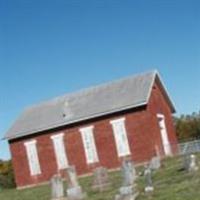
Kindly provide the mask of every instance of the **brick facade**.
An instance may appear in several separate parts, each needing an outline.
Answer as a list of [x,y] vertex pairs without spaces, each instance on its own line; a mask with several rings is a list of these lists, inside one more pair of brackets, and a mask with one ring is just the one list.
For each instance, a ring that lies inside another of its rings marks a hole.
[[[176,144],[177,142],[170,107],[164,96],[159,84],[155,83],[153,87],[148,105],[133,109],[82,122],[48,131],[9,141],[13,164],[15,172],[16,183],[19,188],[26,186],[45,182],[49,180],[54,174],[58,172],[56,160],[53,145],[50,136],[61,132],[64,132],[64,138],[65,148],[68,159],[70,165],[75,165],[78,173],[80,175],[88,173],[95,167],[99,165],[104,166],[110,169],[119,168],[122,158],[118,158],[112,127],[109,120],[125,117],[125,124],[129,143],[131,152],[131,156],[135,163],[146,161],[156,154],[155,147],[157,146],[161,154],[164,154],[163,149],[158,122],[156,114],[160,113],[164,114],[165,118],[168,135],[170,143]],[[89,166],[86,162],[84,149],[79,129],[93,124],[94,128],[94,134],[96,146],[100,162]],[[31,176],[29,170],[28,162],[25,150],[24,142],[33,139],[37,139],[37,147],[41,169],[42,171],[41,175]]]

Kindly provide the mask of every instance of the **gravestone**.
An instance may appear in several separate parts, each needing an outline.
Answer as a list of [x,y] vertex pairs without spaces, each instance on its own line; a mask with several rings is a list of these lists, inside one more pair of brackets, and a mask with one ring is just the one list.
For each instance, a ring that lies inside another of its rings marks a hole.
[[125,160],[124,162],[123,160],[122,167],[122,171],[121,169],[122,173],[123,181],[123,186],[126,186],[133,185],[135,180],[136,180],[136,171],[132,161]]
[[86,196],[86,194],[82,192],[82,187],[79,185],[77,176],[76,171],[74,166],[69,166],[71,167],[67,168],[68,185],[67,192],[67,199],[70,200],[81,200],[85,198]]
[[188,171],[191,172],[197,171],[199,168],[197,164],[197,162],[196,155],[192,154],[190,156],[190,161]]
[[183,169],[187,171],[189,171],[190,161],[190,154],[186,154],[185,156],[184,154],[183,161]]
[[63,183],[62,179],[60,175],[54,175],[51,179],[50,183],[51,187],[51,200],[62,200],[66,199],[64,197],[64,190]]
[[95,190],[101,191],[100,192],[105,190],[108,189],[108,188],[111,184],[109,180],[109,178],[108,173],[106,168],[102,167],[99,167],[95,169],[94,172],[94,177],[92,185],[92,189]]
[[123,182],[122,183],[122,187],[120,187],[119,192],[120,193],[115,196],[115,200],[136,200],[134,199],[138,196],[138,192],[136,192],[136,190],[134,182],[136,179],[136,172],[134,167],[133,162],[129,161],[123,161],[122,168],[121,167],[122,175]]
[[156,170],[160,168],[161,166],[161,164],[160,157],[156,156],[152,158],[150,162],[150,166],[149,166],[151,170]]
[[134,192],[133,188],[130,186],[126,186],[128,187],[121,187],[119,192],[120,193],[115,196],[115,200],[135,200],[138,195],[138,193]]
[[149,165],[147,165],[146,164],[144,173],[145,179],[145,192],[152,192],[154,189],[152,179],[152,174],[151,169]]

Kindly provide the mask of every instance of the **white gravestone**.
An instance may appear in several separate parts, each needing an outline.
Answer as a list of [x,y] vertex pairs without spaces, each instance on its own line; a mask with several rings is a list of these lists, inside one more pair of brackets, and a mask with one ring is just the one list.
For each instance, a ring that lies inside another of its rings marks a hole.
[[54,175],[51,179],[50,183],[51,187],[51,200],[62,200],[66,199],[64,197],[64,190],[63,183],[62,179],[60,175]]
[[156,170],[160,168],[161,166],[161,164],[160,157],[156,156],[152,158],[150,162],[150,166],[149,166],[151,170]]
[[190,160],[189,167],[188,171],[191,172],[197,171],[199,168],[197,164],[197,162],[196,155],[192,154],[190,156]]
[[136,172],[132,161],[123,161],[122,168],[121,167],[122,173],[122,178],[123,180],[122,187],[120,187],[119,192],[120,193],[115,196],[115,200],[135,200],[135,199],[138,195],[139,194],[135,191],[135,189],[136,191],[134,182],[136,179]]
[[68,185],[67,192],[67,196],[68,200],[81,200],[85,198],[86,196],[86,194],[82,192],[82,187],[79,185],[77,176],[76,171],[74,166],[69,166],[71,167],[67,168]]
[[145,177],[145,184],[146,184],[145,188],[145,192],[150,192],[154,191],[154,189],[152,179],[152,174],[151,169],[148,165],[146,166],[145,167],[144,175]]
[[190,159],[190,154],[185,154],[183,157],[183,169],[189,171]]
[[94,177],[92,185],[92,189],[95,190],[101,191],[100,192],[105,190],[108,189],[109,186],[111,185],[108,174],[107,169],[103,167],[99,167],[95,169],[94,172]]
[[132,161],[126,161],[128,160],[124,161],[123,160],[122,167],[122,172],[123,182],[123,186],[126,186],[133,185],[135,180],[136,180],[136,171]]

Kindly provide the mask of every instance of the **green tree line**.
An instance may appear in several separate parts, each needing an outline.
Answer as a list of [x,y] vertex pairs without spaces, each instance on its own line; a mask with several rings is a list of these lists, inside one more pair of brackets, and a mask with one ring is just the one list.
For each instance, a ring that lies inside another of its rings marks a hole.
[[197,139],[200,139],[200,112],[197,113],[195,112],[189,115],[181,115],[180,117],[176,117],[174,118],[176,131],[177,136],[179,141],[185,141]]

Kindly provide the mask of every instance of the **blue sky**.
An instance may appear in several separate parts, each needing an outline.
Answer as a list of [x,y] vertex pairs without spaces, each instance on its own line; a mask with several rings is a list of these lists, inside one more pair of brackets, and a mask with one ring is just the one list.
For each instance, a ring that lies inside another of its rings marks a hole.
[[[176,106],[178,115],[182,113],[189,113],[200,110],[200,1],[196,0],[122,0],[53,0],[17,0],[0,0],[0,7],[0,132],[0,138],[25,107],[65,93],[133,74],[153,69],[157,69],[160,73]],[[0,158],[6,159],[10,157],[7,141],[0,141]]]

